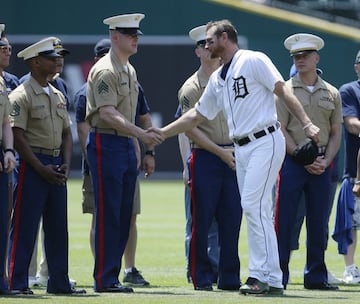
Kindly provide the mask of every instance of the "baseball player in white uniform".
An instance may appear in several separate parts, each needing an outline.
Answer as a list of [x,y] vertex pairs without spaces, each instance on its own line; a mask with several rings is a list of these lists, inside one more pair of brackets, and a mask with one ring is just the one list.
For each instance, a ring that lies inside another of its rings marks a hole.
[[271,191],[285,155],[285,140],[279,128],[273,94],[280,95],[290,110],[300,121],[307,136],[318,142],[319,128],[312,124],[296,97],[284,85],[284,80],[269,58],[263,53],[246,50],[240,50],[237,43],[237,32],[233,25],[227,20],[221,20],[207,23],[206,46],[213,57],[221,57],[225,64],[213,73],[202,96],[194,108],[190,110],[174,122],[160,129],[151,130],[160,133],[166,138],[192,128],[206,119],[212,120],[221,110],[225,114],[228,124],[230,137],[235,144],[236,169],[239,189],[242,200],[243,213],[245,214],[248,227],[249,265],[249,277],[244,285],[239,289],[242,294],[263,294],[268,293],[283,294],[282,273],[280,269],[276,237],[272,219],[271,196]]

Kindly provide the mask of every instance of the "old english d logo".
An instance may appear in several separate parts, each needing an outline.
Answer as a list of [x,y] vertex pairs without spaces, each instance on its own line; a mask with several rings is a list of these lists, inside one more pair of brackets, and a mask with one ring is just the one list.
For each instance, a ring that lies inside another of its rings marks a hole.
[[242,76],[241,76],[237,78],[233,78],[234,82],[233,87],[234,94],[235,96],[234,101],[238,98],[242,98],[246,97],[249,93],[247,89],[246,83],[246,79]]

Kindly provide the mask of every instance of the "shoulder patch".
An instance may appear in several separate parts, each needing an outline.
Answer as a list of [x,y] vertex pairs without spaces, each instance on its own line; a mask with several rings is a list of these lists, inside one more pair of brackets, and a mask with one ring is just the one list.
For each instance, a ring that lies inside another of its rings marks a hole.
[[109,93],[109,87],[107,83],[103,80],[102,80],[98,86],[97,91],[98,89],[98,94],[101,94],[99,95]]
[[14,116],[13,117],[21,115],[20,114],[20,107],[16,101],[13,104],[12,110],[10,114],[10,116]]
[[186,111],[190,109],[190,101],[184,96],[181,102],[181,106],[183,111]]

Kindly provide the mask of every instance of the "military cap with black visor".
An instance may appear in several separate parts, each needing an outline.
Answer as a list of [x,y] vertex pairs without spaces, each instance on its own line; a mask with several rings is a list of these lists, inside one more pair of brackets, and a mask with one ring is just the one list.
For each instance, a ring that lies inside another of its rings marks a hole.
[[103,20],[103,24],[109,25],[109,30],[115,30],[121,33],[121,34],[128,35],[132,36],[143,35],[142,31],[140,30],[139,25],[140,21],[146,16],[143,14],[137,13],[135,14],[126,14],[107,18]]

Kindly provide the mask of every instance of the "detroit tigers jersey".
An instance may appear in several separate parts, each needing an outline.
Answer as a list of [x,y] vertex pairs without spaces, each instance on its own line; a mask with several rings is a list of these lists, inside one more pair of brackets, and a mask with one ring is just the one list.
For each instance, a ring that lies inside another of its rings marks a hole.
[[226,114],[230,138],[238,137],[242,137],[254,132],[261,130],[268,126],[276,123],[277,117],[273,91],[277,82],[284,81],[282,76],[269,58],[264,53],[247,50],[239,50],[233,58],[224,81],[220,76],[221,67],[211,75],[209,82],[202,96],[196,106],[198,112],[209,119],[213,119],[219,111],[223,110]]
[[[205,88],[209,78],[201,66],[183,85],[180,89],[178,94],[178,98],[180,102],[181,108],[183,113],[194,107],[195,103],[199,100]],[[227,145],[231,143],[231,141],[228,136],[229,132],[226,120],[222,112],[219,112],[214,119],[210,120],[206,120],[197,126],[207,137],[211,139],[214,143],[222,145]],[[198,148],[199,146],[194,143],[194,147]]]

